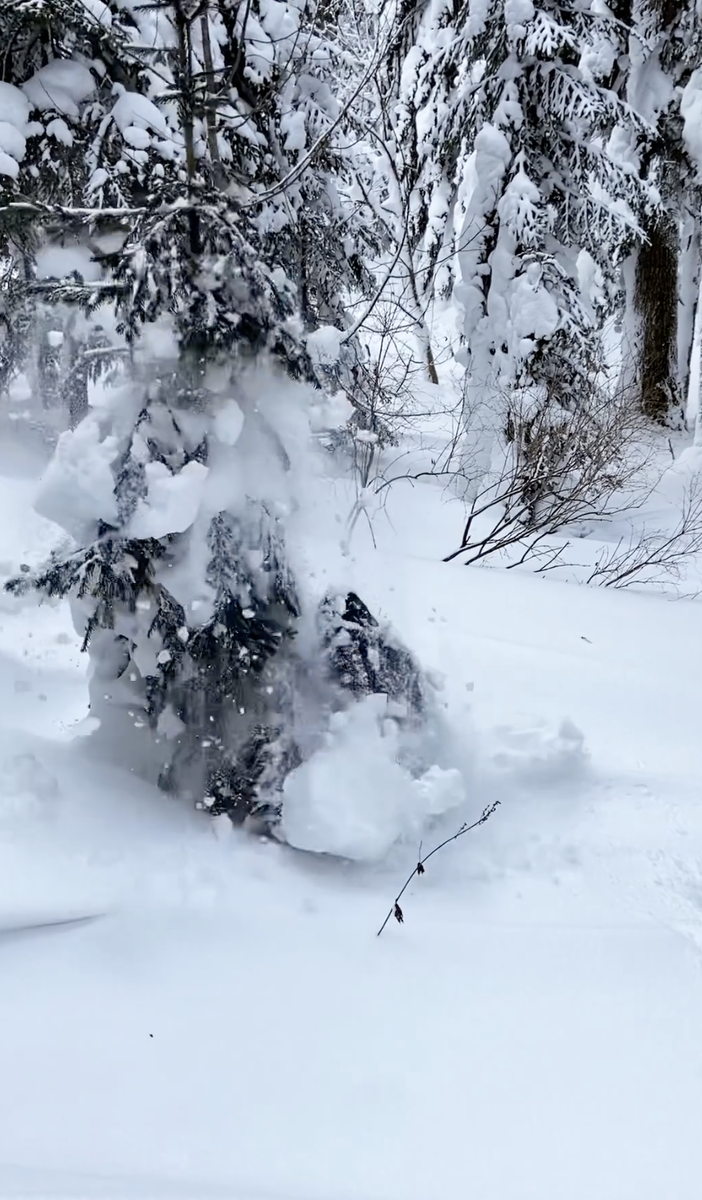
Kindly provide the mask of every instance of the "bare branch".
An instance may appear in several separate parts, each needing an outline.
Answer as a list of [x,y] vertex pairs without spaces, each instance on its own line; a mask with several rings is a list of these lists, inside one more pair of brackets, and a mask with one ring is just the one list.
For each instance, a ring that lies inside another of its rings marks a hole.
[[632,532],[630,539],[620,538],[616,545],[601,557],[587,579],[587,583],[597,583],[601,586],[619,588],[629,587],[634,584],[658,585],[682,580],[686,564],[695,556],[702,552],[702,479],[696,475],[685,490],[680,517],[672,530],[666,533],[659,530]]
[[427,862],[437,853],[451,843],[468,833],[485,824],[494,813],[501,802],[496,800],[484,808],[480,817],[471,824],[465,823],[452,835],[441,842],[422,858],[420,848],[418,862],[397,895],[376,936],[380,937],[393,915],[400,924],[404,922],[404,915],[399,903],[400,900],[414,878],[425,874]]

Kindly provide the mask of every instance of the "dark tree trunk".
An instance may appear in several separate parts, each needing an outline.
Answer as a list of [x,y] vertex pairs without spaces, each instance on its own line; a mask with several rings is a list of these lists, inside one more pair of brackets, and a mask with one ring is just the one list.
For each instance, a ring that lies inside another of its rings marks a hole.
[[669,215],[657,214],[645,231],[648,239],[638,250],[635,280],[634,303],[639,325],[638,368],[637,372],[641,406],[645,415],[658,424],[667,424],[677,403],[677,303],[678,237],[676,223]]

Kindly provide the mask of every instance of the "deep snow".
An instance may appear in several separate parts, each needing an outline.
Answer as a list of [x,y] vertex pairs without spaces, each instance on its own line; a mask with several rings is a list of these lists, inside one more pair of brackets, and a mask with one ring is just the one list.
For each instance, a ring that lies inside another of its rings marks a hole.
[[[66,609],[0,603],[0,1197],[231,1197],[237,1200],[451,1200],[690,1200],[698,1195],[702,1156],[702,808],[699,802],[699,668],[702,640],[698,602],[582,588],[543,577],[441,565],[429,550],[448,529],[442,498],[430,488],[397,505],[377,552],[358,536],[348,568],[365,600],[388,616],[422,662],[445,677],[446,713],[469,761],[467,817],[497,798],[503,802],[490,823],[438,854],[403,899],[406,923],[374,934],[414,861],[415,845],[400,845],[379,865],[352,865],[250,840],[151,791],[127,771],[101,763],[87,737],[85,670]],[[0,573],[41,558],[59,535],[55,526],[28,511],[35,485],[24,463],[21,475],[1,477]],[[337,567],[319,545],[320,588]]]

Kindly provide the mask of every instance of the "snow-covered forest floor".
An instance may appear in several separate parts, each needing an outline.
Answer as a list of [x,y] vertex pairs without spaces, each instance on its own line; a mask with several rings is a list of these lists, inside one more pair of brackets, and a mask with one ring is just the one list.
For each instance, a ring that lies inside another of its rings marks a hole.
[[[7,1197],[231,1197],[235,1200],[574,1200],[692,1200],[700,1188],[702,1087],[702,808],[699,802],[699,667],[702,644],[699,602],[564,583],[551,576],[441,564],[458,526],[445,492],[433,482],[401,486],[375,523],[376,550],[360,523],[346,565],[367,602],[390,620],[424,665],[443,675],[445,710],[468,767],[468,806],[434,831],[437,838],[500,799],[491,821],[437,855],[403,898],[405,922],[375,934],[416,856],[407,839],[377,866],[351,865],[253,839],[146,788],[123,766],[105,766],[90,746],[84,661],[65,606],[25,607],[4,596],[0,613],[0,1195]],[[2,576],[43,559],[62,531],[30,510],[42,464],[38,452],[5,440],[0,467]],[[356,744],[331,782],[338,814],[373,837],[374,762]],[[320,540],[306,548],[312,569],[331,579],[341,560]],[[330,484],[328,503],[342,513],[349,505]]]

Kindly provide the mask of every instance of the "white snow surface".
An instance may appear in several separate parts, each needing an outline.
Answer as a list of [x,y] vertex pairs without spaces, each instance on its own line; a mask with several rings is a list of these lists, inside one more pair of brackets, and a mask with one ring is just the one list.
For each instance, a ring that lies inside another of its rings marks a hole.
[[[288,783],[299,845],[315,849],[305,831],[321,820],[365,848],[374,840],[377,862],[355,863],[255,840],[163,797],[122,767],[101,762],[87,737],[85,668],[65,605],[31,606],[0,595],[0,1197],[280,1200],[644,1200],[697,1200],[702,1162],[702,807],[699,802],[699,665],[702,649],[699,602],[589,588],[513,571],[477,570],[438,563],[437,542],[451,541],[454,519],[439,490],[420,486],[402,496],[376,530],[378,551],[358,536],[346,565],[357,591],[445,681],[446,718],[470,761],[459,796],[454,779],[428,778],[423,804],[441,814],[433,831],[415,835],[407,788],[370,734],[372,703],[334,731],[313,776],[303,768]],[[30,511],[37,485],[27,457],[5,450],[0,458],[0,578],[43,558],[62,535],[53,522]],[[375,935],[423,845],[423,853],[497,799],[502,804],[487,824],[444,848],[402,896],[405,922]],[[309,574],[322,589],[338,577],[339,561],[321,534],[305,551]],[[408,836],[390,848],[399,820]]]

